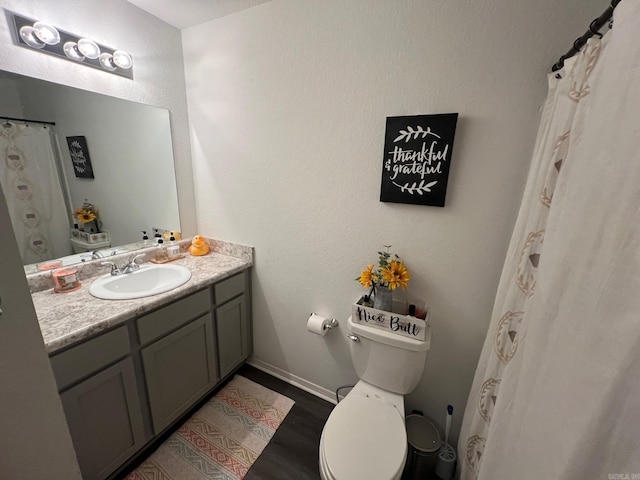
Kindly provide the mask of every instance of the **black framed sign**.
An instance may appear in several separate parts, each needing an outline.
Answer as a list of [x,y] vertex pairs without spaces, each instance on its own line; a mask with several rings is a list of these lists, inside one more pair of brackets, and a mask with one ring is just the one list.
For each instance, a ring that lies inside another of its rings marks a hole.
[[94,177],[86,139],[84,136],[73,136],[71,137],[66,137],[67,142],[75,175],[76,177],[83,178],[89,178],[93,179]]
[[385,150],[383,162],[380,201],[444,207],[454,138],[458,113],[445,114],[387,117],[385,137]]

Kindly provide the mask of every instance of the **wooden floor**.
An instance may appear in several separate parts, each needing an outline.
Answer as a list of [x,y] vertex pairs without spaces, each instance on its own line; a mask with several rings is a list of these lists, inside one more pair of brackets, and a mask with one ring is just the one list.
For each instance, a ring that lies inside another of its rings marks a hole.
[[264,451],[250,469],[244,480],[294,480],[320,479],[318,468],[318,455],[320,438],[323,427],[334,405],[287,383],[250,366],[245,365],[236,373],[294,400],[295,404]]

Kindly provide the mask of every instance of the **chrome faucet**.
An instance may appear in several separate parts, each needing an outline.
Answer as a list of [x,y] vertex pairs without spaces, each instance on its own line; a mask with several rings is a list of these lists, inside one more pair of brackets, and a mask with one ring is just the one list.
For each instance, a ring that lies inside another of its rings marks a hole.
[[143,254],[139,254],[130,259],[126,265],[122,267],[118,267],[114,262],[106,261],[101,263],[101,265],[110,265],[111,267],[110,273],[112,276],[116,276],[124,274],[128,274],[136,271],[140,269],[140,265],[135,261],[139,258],[145,256],[144,252]]
[[121,268],[121,273],[125,274],[134,272],[140,269],[140,265],[136,262],[137,259],[146,255],[144,254],[137,254],[139,255],[135,255],[132,259],[131,258],[128,264]]
[[110,265],[111,267],[110,274],[113,276],[121,275],[124,272],[113,262],[108,261],[106,262],[101,262],[101,265]]

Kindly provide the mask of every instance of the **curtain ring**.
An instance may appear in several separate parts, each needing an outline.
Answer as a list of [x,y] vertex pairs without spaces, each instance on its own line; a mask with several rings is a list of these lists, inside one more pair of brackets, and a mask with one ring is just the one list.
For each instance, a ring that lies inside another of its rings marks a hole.
[[595,35],[596,35],[601,39],[603,38],[603,34],[599,32],[599,31],[595,29],[595,25],[594,25],[597,21],[599,19],[594,19],[589,26],[589,31]]
[[559,59],[557,63],[552,67],[552,71],[557,71],[563,68],[564,64],[565,57],[563,54]]

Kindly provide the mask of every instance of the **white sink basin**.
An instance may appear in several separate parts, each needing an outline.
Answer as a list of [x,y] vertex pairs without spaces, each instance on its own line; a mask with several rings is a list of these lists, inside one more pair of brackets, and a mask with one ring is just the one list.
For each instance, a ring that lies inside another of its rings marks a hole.
[[180,265],[152,265],[142,265],[136,272],[113,276],[108,274],[94,281],[89,288],[90,294],[97,298],[113,300],[141,298],[166,292],[185,284],[191,277],[191,271]]

